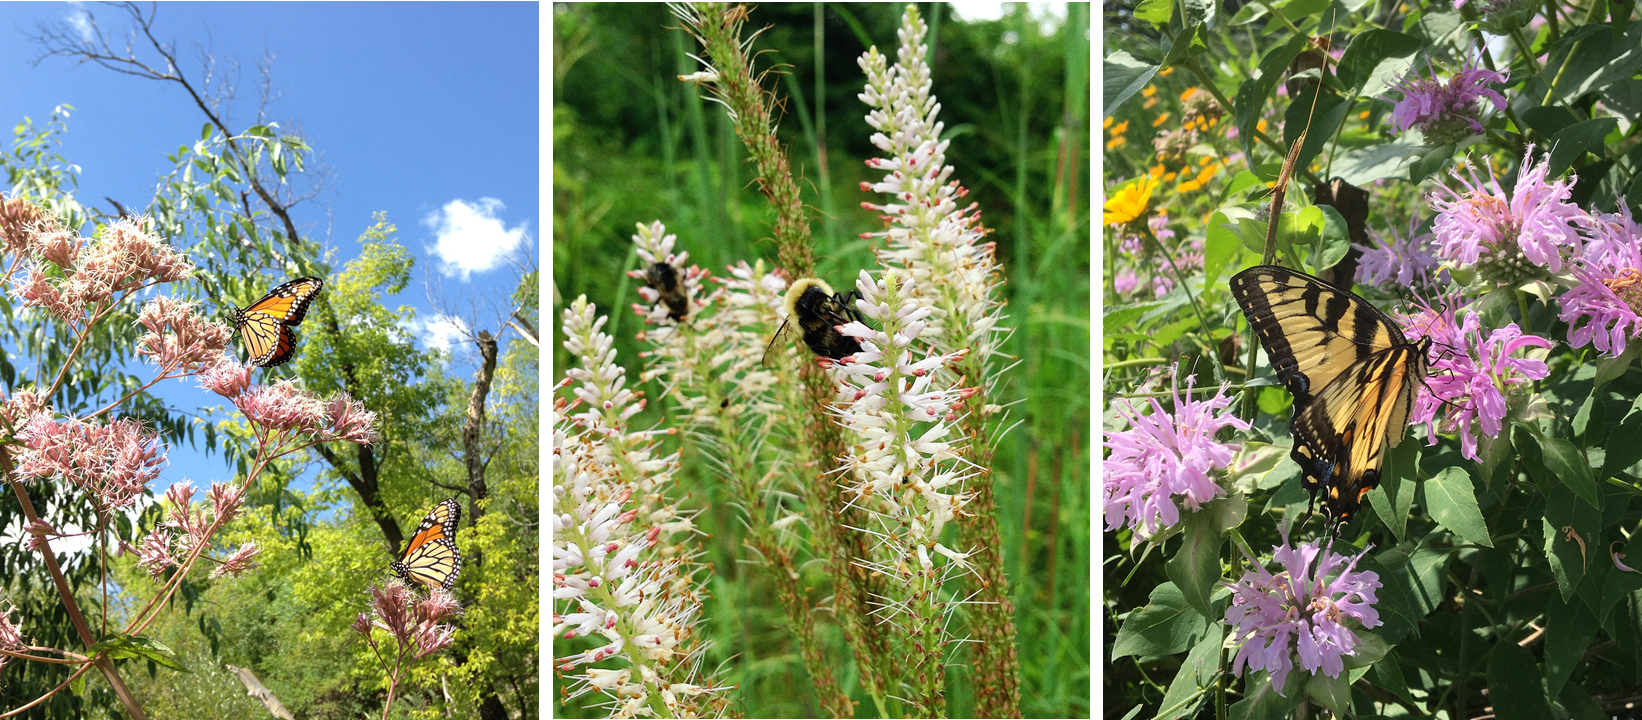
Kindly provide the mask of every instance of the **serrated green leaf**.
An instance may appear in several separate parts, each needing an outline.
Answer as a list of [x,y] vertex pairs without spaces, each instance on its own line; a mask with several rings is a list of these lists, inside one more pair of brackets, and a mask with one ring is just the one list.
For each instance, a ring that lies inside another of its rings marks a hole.
[[1221,577],[1222,571],[1219,556],[1225,540],[1218,530],[1213,515],[1208,511],[1212,505],[1186,516],[1183,521],[1182,544],[1166,564],[1167,575],[1179,590],[1187,603],[1207,619],[1218,620],[1211,607],[1210,596]]
[[1207,629],[1211,622],[1190,607],[1177,587],[1170,582],[1160,585],[1152,591],[1147,605],[1130,614],[1120,627],[1112,648],[1112,660],[1131,655],[1138,656],[1170,655],[1187,650]]
[[1538,438],[1544,464],[1551,474],[1593,507],[1601,507],[1596,481],[1587,462],[1577,446],[1570,441],[1562,438]]
[[1449,467],[1426,482],[1424,487],[1427,508],[1438,523],[1468,542],[1493,547],[1485,522],[1476,500],[1473,482],[1468,472],[1460,467]]

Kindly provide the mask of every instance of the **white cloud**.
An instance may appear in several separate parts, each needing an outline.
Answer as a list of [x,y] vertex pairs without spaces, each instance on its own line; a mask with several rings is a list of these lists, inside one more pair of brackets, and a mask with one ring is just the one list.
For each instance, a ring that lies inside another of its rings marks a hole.
[[469,329],[461,319],[437,314],[433,319],[426,321],[414,318],[402,321],[400,325],[410,334],[419,337],[424,345],[430,349],[446,350],[465,342],[470,333]]
[[465,283],[472,272],[483,272],[496,267],[506,255],[520,246],[526,239],[526,224],[521,224],[511,229],[506,228],[498,215],[505,206],[501,201],[493,198],[482,198],[475,204],[456,198],[423,219],[423,224],[433,229],[437,237],[430,251],[442,260],[441,273],[448,277],[460,276]]
[[71,14],[64,19],[75,31],[82,41],[89,42],[93,40],[94,36],[89,12],[84,9],[80,2],[70,2],[69,4],[72,9]]

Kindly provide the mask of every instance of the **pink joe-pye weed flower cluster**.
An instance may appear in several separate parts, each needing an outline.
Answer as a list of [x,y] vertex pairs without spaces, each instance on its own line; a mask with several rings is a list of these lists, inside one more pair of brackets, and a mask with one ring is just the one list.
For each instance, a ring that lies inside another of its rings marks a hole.
[[108,423],[74,418],[57,419],[44,411],[32,417],[16,436],[22,447],[15,472],[18,477],[51,478],[78,487],[98,502],[100,511],[105,512],[130,506],[142,495],[147,484],[158,477],[165,461],[162,444],[158,439],[158,433],[146,432],[139,421],[127,418]]
[[138,354],[146,357],[161,368],[162,376],[197,374],[211,369],[225,362],[224,349],[228,346],[232,333],[229,327],[205,319],[196,314],[198,304],[160,296],[145,305],[139,315],[138,322],[147,331],[139,342]]
[[395,657],[420,659],[449,647],[454,638],[455,626],[448,621],[462,614],[462,608],[448,591],[435,588],[424,598],[396,579],[392,579],[379,586],[374,584],[368,588],[368,610],[359,614],[352,625],[354,630],[364,636],[374,649],[378,647],[372,635],[373,628],[385,631],[396,641]]
[[1207,400],[1194,400],[1195,375],[1189,377],[1186,392],[1181,394],[1178,384],[1178,366],[1170,370],[1173,387],[1173,412],[1166,411],[1157,398],[1148,398],[1152,412],[1144,414],[1131,402],[1121,398],[1112,405],[1130,427],[1126,430],[1106,433],[1105,445],[1112,451],[1103,462],[1103,499],[1108,531],[1127,525],[1143,537],[1150,537],[1180,521],[1180,510],[1176,498],[1192,511],[1227,491],[1214,480],[1213,472],[1230,466],[1237,451],[1236,444],[1216,442],[1215,437],[1226,426],[1247,431],[1249,424],[1228,411],[1233,399],[1223,387]]
[[1405,332],[1411,342],[1423,337],[1432,337],[1435,361],[1431,363],[1424,390],[1419,393],[1410,416],[1410,425],[1428,424],[1428,445],[1435,445],[1439,429],[1459,433],[1462,456],[1477,462],[1479,437],[1498,438],[1510,409],[1515,389],[1548,376],[1549,368],[1541,358],[1514,356],[1527,348],[1549,348],[1554,344],[1546,338],[1524,333],[1515,323],[1485,333],[1477,314],[1471,311],[1456,325],[1454,310],[1437,311],[1428,309],[1405,324]]
[[211,537],[239,515],[246,485],[230,483],[212,483],[204,503],[193,503],[194,489],[190,483],[172,483],[165,496],[167,508],[166,518],[155,527],[135,549],[138,565],[154,579],[160,579],[168,569],[186,567],[195,556],[206,557],[217,563],[211,577],[236,576],[255,568],[260,549],[254,542],[245,544],[225,558],[212,558],[206,554]]
[[1285,525],[1282,544],[1274,549],[1273,558],[1283,568],[1274,574],[1251,556],[1252,567],[1231,587],[1234,593],[1223,622],[1233,627],[1234,640],[1240,644],[1232,671],[1241,676],[1246,668],[1269,672],[1275,689],[1286,696],[1284,688],[1296,654],[1307,673],[1339,677],[1344,670],[1344,658],[1355,654],[1361,641],[1354,627],[1365,629],[1382,625],[1374,605],[1381,582],[1374,571],[1355,571],[1355,566],[1366,551],[1348,559],[1317,540],[1291,547]]
[[30,250],[36,259],[27,268],[25,277],[14,286],[13,293],[28,307],[41,307],[63,322],[78,326],[89,325],[106,312],[117,294],[126,293],[161,282],[174,282],[189,278],[194,268],[186,257],[156,237],[143,231],[141,220],[123,219],[106,227],[96,239],[89,242],[58,225],[44,226],[35,235]]
[[1569,180],[1548,180],[1548,157],[1535,163],[1531,144],[1525,154],[1514,188],[1507,195],[1490,165],[1488,179],[1484,182],[1467,159],[1451,172],[1464,192],[1442,186],[1428,200],[1438,213],[1433,225],[1441,258],[1463,265],[1476,265],[1483,278],[1500,285],[1513,285],[1546,272],[1553,274],[1563,272],[1565,252],[1575,256],[1581,251],[1582,237],[1576,228],[1588,221],[1586,213],[1570,201],[1573,182]]
[[[4,611],[0,611],[0,651],[13,652],[22,652],[28,648],[23,641],[22,628],[12,619],[11,614],[16,611],[16,606],[8,606]],[[11,658],[0,652],[0,672],[6,666]]]

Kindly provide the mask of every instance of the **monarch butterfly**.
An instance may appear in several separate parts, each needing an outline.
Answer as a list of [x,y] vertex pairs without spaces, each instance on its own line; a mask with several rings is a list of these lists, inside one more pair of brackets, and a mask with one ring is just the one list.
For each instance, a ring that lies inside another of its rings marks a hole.
[[322,279],[307,277],[287,282],[275,288],[260,300],[236,312],[232,319],[240,333],[242,341],[251,356],[251,363],[264,368],[278,366],[288,361],[295,352],[296,335],[289,329],[301,323],[309,306],[322,288]]
[[1230,280],[1231,291],[1265,349],[1281,382],[1295,398],[1290,428],[1295,443],[1290,455],[1303,469],[1302,486],[1311,493],[1313,506],[1319,491],[1325,492],[1325,512],[1337,529],[1359,510],[1364,495],[1379,485],[1386,444],[1395,447],[1403,438],[1416,387],[1426,375],[1430,337],[1411,344],[1392,319],[1356,294],[1308,275],[1276,266],[1264,265],[1245,269]]
[[408,583],[414,582],[449,590],[453,585],[460,571],[461,555],[454,541],[460,517],[460,505],[453,497],[437,504],[424,519],[413,534],[401,559],[392,563],[390,567],[397,575]]

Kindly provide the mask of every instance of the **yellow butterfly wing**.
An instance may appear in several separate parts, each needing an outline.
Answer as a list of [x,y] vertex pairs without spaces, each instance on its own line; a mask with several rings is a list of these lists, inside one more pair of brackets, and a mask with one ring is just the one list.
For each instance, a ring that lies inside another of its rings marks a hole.
[[1429,339],[1411,345],[1391,318],[1354,293],[1305,274],[1275,266],[1257,266],[1232,277],[1230,287],[1283,384],[1296,398],[1290,427],[1295,443],[1291,455],[1305,473],[1301,485],[1315,496],[1321,490],[1325,495],[1324,511],[1334,523],[1343,523],[1356,514],[1366,493],[1379,485],[1386,444],[1396,446],[1404,436],[1416,386],[1425,375]]

